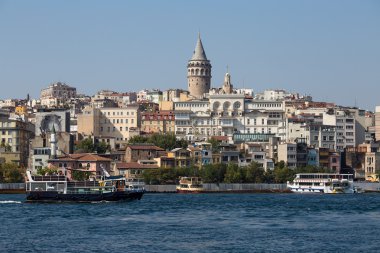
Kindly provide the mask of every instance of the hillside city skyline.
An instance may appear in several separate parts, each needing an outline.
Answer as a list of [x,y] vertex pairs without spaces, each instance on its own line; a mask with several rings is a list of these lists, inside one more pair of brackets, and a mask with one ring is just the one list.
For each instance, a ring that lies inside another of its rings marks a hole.
[[[77,88],[79,93],[91,95],[104,88],[121,92],[138,91],[135,87],[150,89],[159,88],[163,90],[171,88],[186,89],[186,64],[191,55],[197,34],[200,30],[207,55],[213,66],[213,80],[210,87],[220,87],[228,65],[235,87],[251,88],[257,93],[267,89],[282,89],[304,95],[311,95],[315,100],[332,102],[345,106],[354,106],[373,111],[377,103],[380,59],[378,47],[380,36],[377,30],[380,20],[377,14],[380,7],[376,1],[367,1],[360,3],[346,0],[344,6],[338,2],[331,3],[275,2],[240,1],[235,6],[223,1],[216,6],[210,2],[202,3],[203,8],[196,8],[200,4],[162,2],[149,4],[116,2],[112,5],[105,6],[96,1],[66,4],[53,3],[42,1],[32,3],[21,2],[0,2],[0,26],[3,37],[0,64],[2,71],[0,86],[5,88],[0,95],[0,99],[25,97],[28,93],[34,98],[38,98],[41,90],[52,82],[60,81]],[[191,19],[186,15],[191,12]]]

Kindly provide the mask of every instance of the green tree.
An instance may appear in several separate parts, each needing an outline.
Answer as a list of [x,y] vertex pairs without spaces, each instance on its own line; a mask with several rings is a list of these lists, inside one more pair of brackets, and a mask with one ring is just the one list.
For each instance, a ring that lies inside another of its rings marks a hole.
[[204,183],[220,183],[224,181],[224,176],[226,173],[226,167],[228,167],[224,164],[208,164],[203,166],[200,172],[200,174]]
[[213,153],[214,152],[218,152],[220,148],[219,147],[219,143],[215,138],[211,138],[206,141],[211,144],[212,148]]
[[285,183],[288,181],[292,181],[294,178],[295,174],[296,174],[294,170],[287,168],[289,167],[285,167],[283,168],[279,167],[274,169],[274,179],[275,183]]
[[177,140],[176,136],[173,134],[166,134],[154,133],[148,137],[144,136],[140,136],[138,135],[131,138],[128,143],[130,144],[143,143],[151,143],[166,150],[171,150],[175,148],[185,148],[188,146],[188,142],[186,140],[182,139]]
[[110,150],[110,146],[106,143],[104,141],[100,142],[94,144],[93,140],[90,138],[86,138],[78,143],[76,146],[76,152],[79,153],[91,153],[95,152],[101,154],[105,153]]
[[44,176],[45,175],[51,175],[56,174],[58,173],[58,169],[54,167],[50,168],[46,167],[38,169],[37,170],[37,174],[40,175]]
[[245,178],[244,172],[243,169],[236,164],[229,163],[227,167],[226,172],[224,179],[225,182],[228,183],[240,183],[244,182]]
[[253,162],[252,163],[245,167],[245,183],[263,183],[264,181],[264,169],[257,164],[259,163]]
[[0,165],[0,182],[3,183],[19,183],[24,182],[24,169],[20,168],[17,164],[13,163],[5,163]]
[[89,179],[90,175],[91,177],[92,172],[83,171],[77,170],[72,170],[72,179],[73,179],[77,181],[83,181]]
[[108,151],[110,151],[110,146],[106,143],[104,141],[97,143],[95,146],[96,152],[100,154],[103,154],[107,152]]
[[85,153],[90,153],[94,152],[95,147],[92,139],[90,138],[86,138],[79,142],[76,146],[76,152]]
[[140,135],[136,135],[132,137],[131,137],[128,142],[130,144],[142,143],[146,143],[148,142],[148,138],[145,136]]
[[0,147],[5,149],[3,150],[6,152],[11,152],[12,151],[12,147],[8,144],[10,143],[1,142]]

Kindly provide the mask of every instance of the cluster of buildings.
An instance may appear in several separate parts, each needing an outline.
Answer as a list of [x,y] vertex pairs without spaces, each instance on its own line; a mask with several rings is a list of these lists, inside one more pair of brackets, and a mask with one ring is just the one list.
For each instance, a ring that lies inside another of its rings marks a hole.
[[[212,88],[212,65],[206,54],[199,36],[193,55],[187,65],[187,89],[147,90],[128,92],[118,92],[103,90],[92,96],[78,94],[75,88],[61,82],[54,83],[42,90],[39,99],[9,99],[0,101],[0,163],[13,162],[23,167],[35,170],[50,166],[68,169],[84,168],[100,172],[105,169],[114,174],[124,174],[130,176],[139,176],[144,169],[193,166],[200,166],[213,163],[235,163],[242,167],[254,161],[267,170],[274,169],[275,163],[282,161],[290,168],[300,167],[309,165],[329,168],[334,171],[353,173],[358,180],[374,180],[376,172],[380,169],[380,106],[373,112],[353,107],[340,106],[333,103],[313,101],[312,97],[277,89],[269,89],[257,94],[252,89],[237,88],[233,85],[230,73],[225,74],[223,83]],[[179,139],[186,139],[189,143],[188,148],[165,150],[150,144],[128,145],[130,138],[137,135],[148,135],[153,133],[173,134]],[[85,138],[91,138],[94,143],[105,142],[110,149],[106,154],[83,153],[75,153],[74,145]],[[212,146],[208,141],[212,139],[219,144]]]

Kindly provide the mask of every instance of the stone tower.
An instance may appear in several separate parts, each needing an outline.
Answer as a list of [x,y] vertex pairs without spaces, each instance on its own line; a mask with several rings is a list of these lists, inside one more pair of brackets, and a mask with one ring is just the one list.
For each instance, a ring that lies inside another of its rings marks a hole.
[[231,76],[228,72],[227,70],[227,73],[225,75],[224,82],[222,86],[222,90],[224,91],[221,91],[225,94],[232,94],[233,92],[233,86],[231,82]]
[[188,70],[187,79],[188,77],[188,88],[191,96],[198,98],[202,98],[204,93],[209,93],[211,85],[211,69],[212,67],[209,60],[207,58],[201,40],[200,35],[198,35],[198,40],[192,57],[189,61],[187,66]]

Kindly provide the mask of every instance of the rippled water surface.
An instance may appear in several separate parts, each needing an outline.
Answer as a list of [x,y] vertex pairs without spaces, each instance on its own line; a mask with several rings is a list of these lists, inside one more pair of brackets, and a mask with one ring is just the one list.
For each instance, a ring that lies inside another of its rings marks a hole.
[[32,204],[24,203],[24,195],[0,195],[0,252],[380,252],[380,194],[336,195],[259,194],[202,194],[192,195],[170,194],[145,194],[141,201],[117,203],[65,204]]

